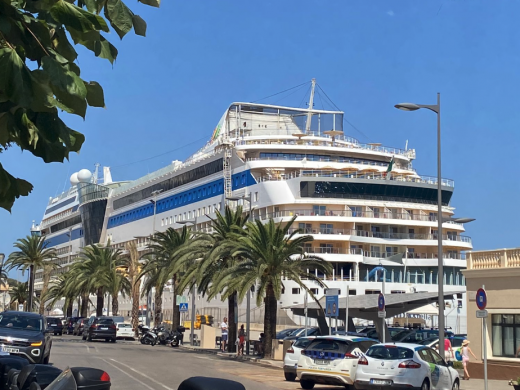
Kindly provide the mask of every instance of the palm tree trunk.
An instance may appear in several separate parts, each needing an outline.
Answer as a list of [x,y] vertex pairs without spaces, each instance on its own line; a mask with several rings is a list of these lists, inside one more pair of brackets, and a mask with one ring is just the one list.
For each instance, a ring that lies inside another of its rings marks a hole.
[[104,292],[102,287],[99,287],[97,291],[96,313],[96,316],[101,316],[103,315],[104,299]]
[[266,358],[272,358],[272,347],[273,339],[276,339],[277,307],[277,302],[274,291],[273,285],[270,283],[267,287],[265,301],[264,331],[265,335],[265,343],[264,348]]
[[139,321],[139,296],[140,284],[141,284],[140,280],[138,281],[133,283],[132,286],[132,314],[131,312],[132,318],[131,322],[134,330],[134,336],[137,338],[139,335],[138,331]]
[[27,304],[27,311],[32,313],[34,301],[34,281],[35,277],[34,270],[34,266],[30,265],[29,278],[29,288]]
[[180,325],[180,314],[179,307],[177,303],[177,298],[178,284],[177,275],[174,275],[173,278],[173,305],[172,326],[172,330],[177,329]]
[[235,321],[235,311],[236,307],[235,307],[237,299],[237,294],[235,291],[228,299],[228,352],[236,352],[236,348],[235,341],[237,337],[237,325]]
[[162,289],[156,287],[155,290],[154,298],[155,302],[155,306],[154,325],[156,326],[161,322],[162,312]]
[[88,306],[89,298],[89,294],[82,294],[81,299],[81,308],[80,312],[81,317],[82,317],[86,318],[88,313]]
[[113,316],[117,316],[118,314],[118,307],[119,309],[118,300],[118,294],[114,294],[113,296],[112,294],[112,314]]
[[68,299],[68,302],[66,312],[66,316],[68,317],[72,317],[73,307],[73,299]]

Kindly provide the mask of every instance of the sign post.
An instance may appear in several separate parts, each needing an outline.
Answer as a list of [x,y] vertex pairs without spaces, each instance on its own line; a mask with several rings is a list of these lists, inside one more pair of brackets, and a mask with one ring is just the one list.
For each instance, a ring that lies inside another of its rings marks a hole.
[[336,322],[339,312],[339,298],[338,298],[340,290],[335,288],[331,289],[325,289],[326,301],[326,314],[329,318],[329,336],[333,332],[331,331],[332,325],[332,317],[336,317]]
[[487,303],[487,295],[485,290],[485,286],[483,284],[482,288],[478,289],[476,295],[476,302],[478,309],[476,313],[477,318],[482,318],[483,330],[482,343],[483,341],[484,372],[484,389],[488,390],[487,362],[487,326],[486,319],[488,314],[486,309]]
[[383,293],[380,293],[378,297],[378,317],[382,319],[382,331],[381,329],[382,337],[381,342],[385,344],[385,334],[386,336],[385,321],[386,314],[385,307],[385,297]]
[[349,324],[349,285],[347,284],[346,303],[346,314],[345,331],[345,335],[347,335]]

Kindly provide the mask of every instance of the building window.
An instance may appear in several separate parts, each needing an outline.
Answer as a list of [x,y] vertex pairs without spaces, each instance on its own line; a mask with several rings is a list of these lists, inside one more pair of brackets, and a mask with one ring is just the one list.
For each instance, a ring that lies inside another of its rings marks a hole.
[[319,289],[317,288],[311,288],[309,289],[312,294],[317,295],[319,294]]
[[253,200],[254,202],[258,202],[258,192],[255,192]]
[[292,294],[295,295],[301,294],[300,293],[300,288],[292,288]]
[[492,346],[493,356],[498,357],[514,357],[517,350],[520,346],[520,315],[508,314],[492,314]]

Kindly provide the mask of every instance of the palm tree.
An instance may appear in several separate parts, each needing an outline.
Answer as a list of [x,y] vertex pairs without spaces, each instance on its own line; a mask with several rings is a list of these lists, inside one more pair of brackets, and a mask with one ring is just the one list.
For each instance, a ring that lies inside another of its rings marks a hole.
[[131,292],[131,286],[129,281],[124,273],[124,267],[122,267],[123,263],[122,259],[119,259],[117,263],[113,265],[109,272],[109,283],[107,286],[107,291],[111,294],[112,298],[112,315],[117,317],[119,307],[118,296],[121,291],[123,297]]
[[23,272],[29,269],[28,302],[28,311],[32,311],[34,292],[34,284],[35,270],[39,268],[43,268],[45,264],[57,257],[56,250],[53,248],[47,248],[48,244],[45,239],[45,236],[27,236],[26,238],[18,239],[13,246],[19,250],[11,253],[9,256],[5,264],[8,271],[14,268],[21,269]]
[[[216,218],[212,220],[213,234],[200,234],[184,251],[192,256],[186,258],[193,264],[188,270],[186,277],[180,287],[182,289],[195,281],[198,289],[203,295],[207,294],[209,299],[213,299],[224,290],[224,286],[218,283],[224,273],[241,261],[241,257],[232,255],[237,238],[246,234],[244,228],[250,215],[244,214],[241,205],[234,210],[227,206],[223,214],[217,211]],[[237,297],[236,291],[230,291],[226,296],[228,303],[228,339],[232,341],[237,338],[237,325],[234,320]],[[236,345],[231,341],[228,345],[228,351],[232,352]],[[201,258],[200,262],[193,262],[194,258]]]
[[131,241],[125,245],[128,252],[128,256],[121,258],[121,266],[125,271],[126,277],[128,278],[131,288],[132,309],[131,314],[131,319],[132,327],[134,330],[136,339],[138,336],[139,314],[139,296],[141,281],[138,277],[141,269],[140,258],[135,241]]
[[58,275],[56,279],[55,279],[45,295],[45,297],[42,293],[42,300],[49,302],[49,305],[52,306],[58,301],[65,298],[64,306],[65,310],[65,315],[68,317],[72,316],[72,308],[74,300],[77,295],[76,289],[69,282],[71,275],[70,271]]
[[96,315],[99,316],[103,315],[104,298],[107,288],[111,283],[112,276],[112,272],[120,262],[122,256],[121,251],[110,247],[108,242],[108,246],[104,246],[95,245],[83,248],[79,261],[73,264],[71,268],[71,278],[70,282],[75,284],[80,291],[97,294],[96,307]]
[[57,269],[57,265],[51,262],[47,262],[43,264],[42,276],[43,282],[40,298],[39,314],[42,315],[44,314],[45,304],[47,300],[46,296],[49,288],[49,284],[51,276],[53,270]]
[[[148,274],[149,279],[154,281],[155,285],[151,286],[145,282],[145,291],[149,292],[149,288],[156,287],[156,295],[159,289],[162,293],[165,284],[171,279],[173,283],[174,294],[173,299],[172,329],[176,329],[180,324],[180,314],[176,299],[177,294],[185,288],[180,289],[181,278],[189,264],[189,259],[193,258],[196,251],[190,244],[193,240],[193,235],[190,229],[184,226],[180,229],[176,230],[169,228],[164,232],[158,232],[151,238],[151,242],[148,248],[152,251],[147,257],[149,260],[143,268],[141,276]],[[160,318],[160,313],[162,306],[157,306],[157,298],[155,305],[156,311],[155,315],[156,321]],[[184,252],[184,249],[190,247],[189,252]]]
[[257,305],[261,306],[263,298],[265,305],[264,330],[265,336],[265,350],[268,357],[272,356],[272,340],[276,334],[277,312],[277,302],[280,298],[282,291],[282,277],[294,281],[309,293],[311,297],[316,299],[310,290],[303,282],[301,278],[305,278],[316,282],[321,286],[325,286],[322,280],[307,271],[316,269],[326,275],[332,274],[332,265],[318,256],[304,254],[304,244],[313,240],[312,236],[304,236],[297,229],[289,233],[296,216],[283,226],[275,223],[272,218],[265,226],[261,221],[248,221],[246,235],[237,235],[232,252],[232,257],[240,257],[244,261],[238,262],[220,275],[220,279],[215,288],[223,291],[223,296],[229,296],[238,291],[238,295],[241,300],[253,286],[257,285]]
[[140,277],[146,275],[143,285],[143,296],[148,296],[154,287],[155,288],[154,301],[155,310],[154,315],[154,322],[156,325],[160,322],[162,311],[162,297],[164,286],[168,279],[166,275],[164,267],[158,259],[148,258],[145,262],[140,273]]
[[29,283],[25,282],[23,283],[19,283],[11,287],[10,292],[10,303],[11,305],[16,302],[21,305],[24,305],[27,300],[28,294],[28,284]]

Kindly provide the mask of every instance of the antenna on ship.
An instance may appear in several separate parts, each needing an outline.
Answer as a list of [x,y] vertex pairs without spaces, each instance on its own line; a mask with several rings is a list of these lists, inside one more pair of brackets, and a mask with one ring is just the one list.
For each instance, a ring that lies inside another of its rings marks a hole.
[[313,104],[315,89],[316,81],[314,77],[311,81],[311,90],[309,104],[309,110],[307,114],[307,119],[306,123],[305,132],[307,134],[309,134],[311,125],[312,115]]
[[93,184],[97,184],[98,182],[98,178],[99,168],[100,164],[98,163],[95,164],[95,169],[94,173],[92,177],[92,182]]

